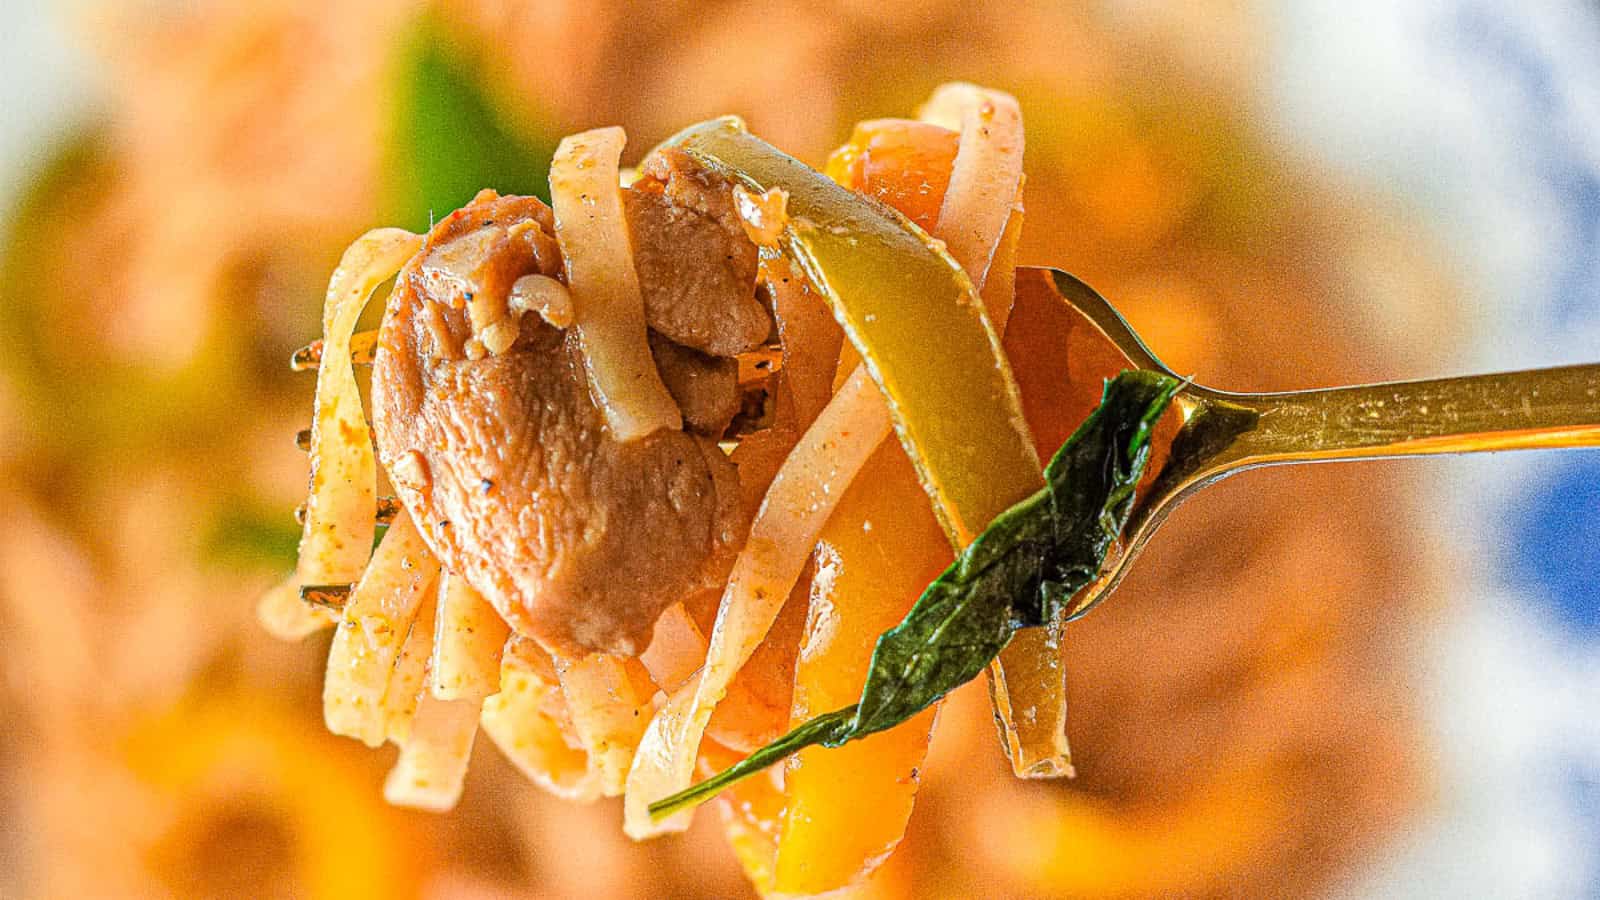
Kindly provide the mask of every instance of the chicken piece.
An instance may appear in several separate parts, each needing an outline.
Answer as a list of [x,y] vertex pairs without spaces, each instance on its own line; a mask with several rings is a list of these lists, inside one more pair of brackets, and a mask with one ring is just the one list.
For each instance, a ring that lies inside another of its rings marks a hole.
[[665,148],[648,155],[639,168],[640,177],[631,190],[624,191],[624,206],[649,326],[674,342],[715,356],[731,356],[751,350],[766,340],[774,325],[765,307],[755,298],[759,251],[744,231],[732,195],[732,185],[724,176],[703,169],[681,150]]
[[665,386],[679,407],[686,427],[698,434],[714,438],[721,437],[734,417],[741,410],[742,400],[738,385],[738,362],[732,358],[711,356],[675,343],[652,330],[649,334],[650,349]]
[[[613,440],[589,394],[578,341],[535,315],[515,315],[513,338],[495,353],[475,349],[474,304],[500,311],[517,279],[530,274],[562,277],[561,258],[550,238],[551,212],[540,200],[484,193],[435,227],[417,256],[403,270],[386,309],[373,368],[374,427],[379,454],[404,505],[445,567],[464,576],[518,631],[567,656],[596,650],[632,654],[642,649],[661,610],[689,593],[721,582],[744,534],[737,472],[710,438],[670,429],[627,444]],[[711,260],[690,255],[712,252],[704,242],[678,248],[686,272],[723,265],[729,255],[724,245]],[[697,310],[756,302],[750,294],[696,295]],[[725,381],[714,376],[697,385],[686,397]],[[736,386],[730,379],[724,390],[736,400]]]

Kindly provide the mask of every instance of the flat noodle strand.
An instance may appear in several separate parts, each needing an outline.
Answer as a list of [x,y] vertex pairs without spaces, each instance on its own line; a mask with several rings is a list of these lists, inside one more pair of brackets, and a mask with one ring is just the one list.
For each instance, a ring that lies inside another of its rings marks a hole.
[[618,163],[625,140],[623,129],[611,126],[566,137],[560,142],[551,165],[550,182],[556,237],[565,260],[576,330],[582,349],[590,387],[615,437],[622,442],[637,440],[658,429],[679,429],[681,413],[663,383],[648,347],[642,298],[621,200]]
[[556,668],[575,731],[588,751],[589,762],[604,796],[622,795],[635,752],[644,734],[655,689],[644,666],[638,659],[606,653],[593,653],[572,661],[556,660]]
[[[585,750],[571,747],[566,739],[564,717],[558,713],[565,703],[553,672],[544,673],[518,648],[532,642],[513,636],[502,654],[500,690],[485,700],[481,713],[481,727],[511,762],[534,783],[559,798],[581,803],[592,802],[601,795],[599,778]],[[530,647],[534,659],[544,652]]]
[[384,785],[384,797],[391,804],[441,812],[451,810],[459,800],[478,725],[481,703],[474,700],[440,700],[424,689],[420,695],[409,738],[401,744],[399,756]]
[[[945,242],[948,251],[980,289],[985,283],[1023,181],[1023,133],[1020,107],[1010,95],[964,83],[950,83],[940,87],[918,113],[922,120],[960,132],[960,143],[934,234]],[[997,331],[1002,331],[1010,304],[1003,309],[988,309]]]
[[440,700],[483,700],[499,688],[502,649],[510,635],[510,629],[490,604],[462,577],[443,572],[440,578],[438,609],[430,667],[429,690]]
[[766,495],[726,586],[701,674],[675,693],[650,723],[636,755],[627,782],[624,828],[635,839],[686,828],[690,817],[686,812],[652,823],[647,805],[691,785],[699,746],[712,713],[740,669],[767,633],[809,558],[816,537],[848,485],[891,427],[887,406],[864,368],[859,368],[818,417],[783,464]]
[[[392,671],[383,701],[386,737],[400,747],[400,753],[384,784],[384,798],[392,804],[442,812],[454,807],[460,796],[478,724],[482,696],[448,699],[437,698],[429,686],[436,680],[431,671],[438,656],[438,634],[444,629],[451,605],[460,606],[461,589],[451,587],[464,581],[440,573],[436,590],[425,592]],[[498,670],[498,646],[493,656]]]
[[428,678],[430,653],[433,646],[438,605],[437,592],[429,592],[424,598],[416,613],[395,662],[382,700],[385,738],[399,745],[409,738],[420,695],[424,692]]
[[386,228],[367,232],[346,250],[328,285],[323,312],[323,352],[318,370],[315,409],[311,429],[311,483],[295,573],[261,599],[257,613],[266,628],[279,637],[295,640],[336,621],[334,613],[299,602],[299,587],[308,584],[352,583],[360,577],[372,552],[376,521],[376,462],[351,359],[351,335],[375,288],[393,276],[421,246],[422,237],[400,229]]
[[383,703],[394,666],[427,593],[435,587],[440,565],[427,547],[408,514],[400,514],[386,534],[348,601],[330,648],[324,687],[324,719],[331,732],[355,738],[376,748],[387,736],[387,717]]

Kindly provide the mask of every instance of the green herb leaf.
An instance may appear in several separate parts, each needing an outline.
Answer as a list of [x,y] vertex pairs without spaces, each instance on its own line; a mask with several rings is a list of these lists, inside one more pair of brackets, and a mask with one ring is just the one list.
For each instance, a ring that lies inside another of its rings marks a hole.
[[903,621],[878,639],[859,703],[812,719],[732,767],[684,791],[650,805],[651,816],[659,818],[704,801],[731,784],[813,744],[835,747],[902,723],[982,672],[1020,629],[1050,622],[1078,590],[1093,581],[1131,512],[1136,487],[1148,463],[1152,430],[1182,384],[1177,379],[1152,371],[1126,371],[1107,383],[1099,406],[1061,447],[1045,471],[1046,487],[1002,514],[927,588]]
[[301,529],[280,508],[243,497],[228,497],[208,528],[202,544],[203,556],[209,561],[247,569],[266,569],[276,571],[294,566]]
[[433,218],[443,216],[468,202],[482,188],[493,188],[501,192],[549,197],[546,175],[556,145],[554,131],[531,117],[513,117],[525,110],[526,104],[509,102],[495,94],[474,69],[483,51],[474,51],[435,16],[424,16],[399,55],[390,164],[389,199],[392,221],[418,232],[429,227]]

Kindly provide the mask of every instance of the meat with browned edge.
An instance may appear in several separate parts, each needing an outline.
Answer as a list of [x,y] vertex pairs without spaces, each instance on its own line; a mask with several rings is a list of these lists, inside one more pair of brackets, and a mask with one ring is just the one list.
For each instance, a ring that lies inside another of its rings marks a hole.
[[614,440],[591,399],[577,340],[531,313],[521,317],[513,344],[498,354],[473,345],[467,305],[506,292],[524,274],[564,277],[549,208],[535,198],[500,197],[489,190],[436,226],[403,271],[386,309],[373,370],[374,429],[380,457],[416,524],[448,570],[463,574],[520,631],[567,655],[592,650],[631,653],[641,650],[659,613],[674,601],[722,580],[746,528],[736,471],[714,442],[739,404],[732,355],[760,344],[772,330],[769,315],[756,297],[756,251],[732,213],[728,184],[678,155],[654,155],[624,199],[654,352],[665,381],[682,408],[689,431],[660,431],[627,445]]

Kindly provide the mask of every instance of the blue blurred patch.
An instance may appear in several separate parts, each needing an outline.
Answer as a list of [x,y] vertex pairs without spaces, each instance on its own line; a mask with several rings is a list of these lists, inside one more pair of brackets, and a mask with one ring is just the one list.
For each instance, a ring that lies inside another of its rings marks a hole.
[[1517,581],[1531,584],[1538,589],[1530,600],[1546,602],[1572,632],[1591,639],[1600,637],[1600,451],[1566,451],[1565,455],[1532,483],[1524,501],[1508,510],[1511,528],[1508,565],[1513,569],[1505,574]]

